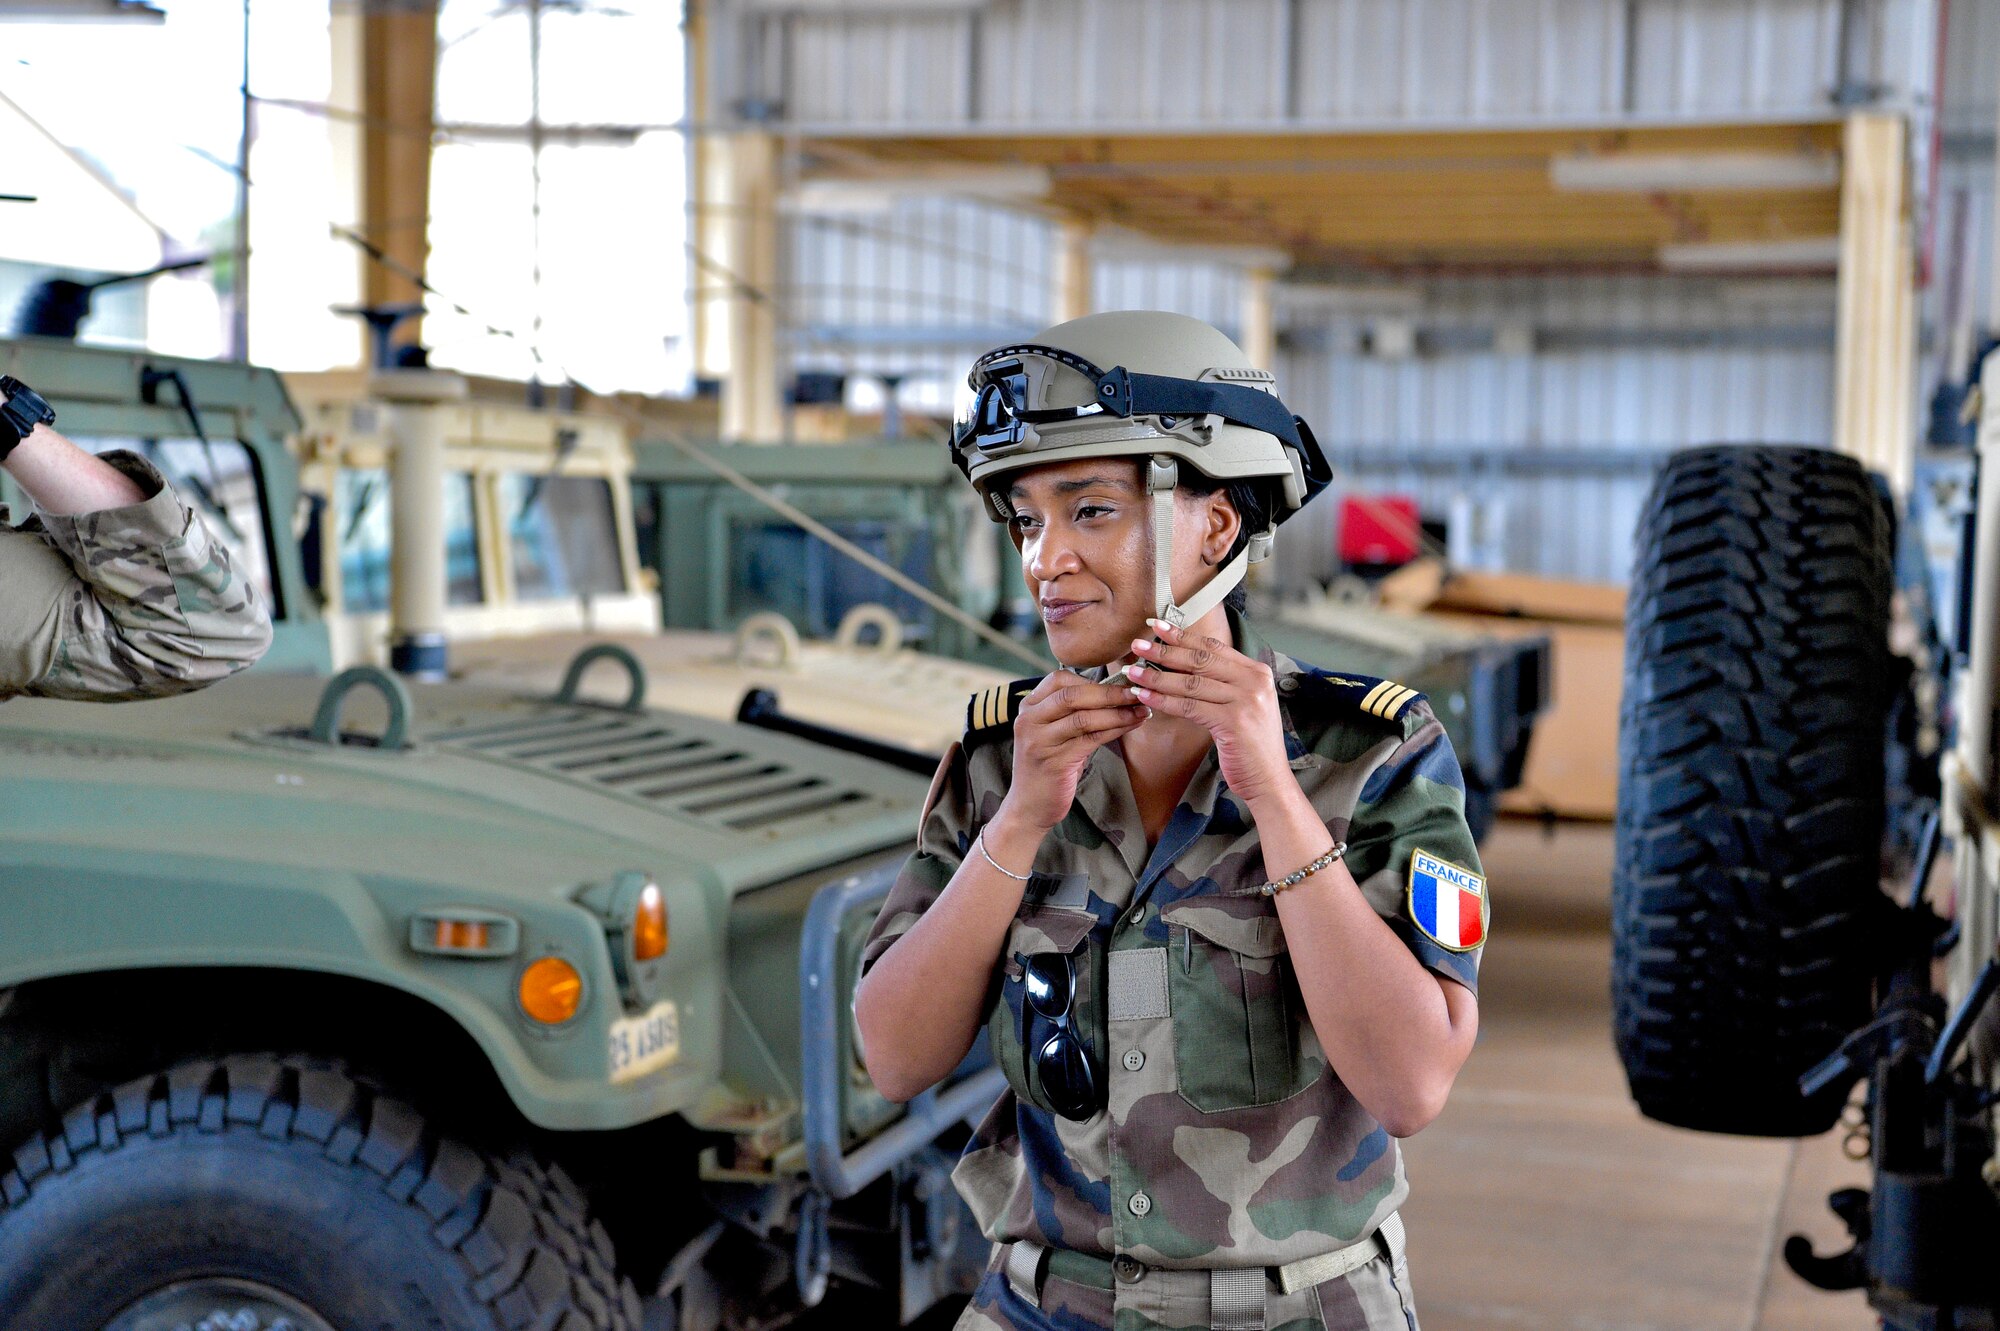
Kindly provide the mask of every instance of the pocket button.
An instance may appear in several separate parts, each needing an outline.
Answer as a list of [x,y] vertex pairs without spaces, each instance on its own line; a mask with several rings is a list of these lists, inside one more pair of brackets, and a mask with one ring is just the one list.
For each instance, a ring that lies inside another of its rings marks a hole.
[[1121,1254],[1113,1259],[1113,1274],[1120,1283],[1135,1284],[1147,1274],[1145,1266],[1132,1257]]
[[1137,1049],[1131,1049],[1126,1051],[1122,1057],[1122,1064],[1127,1071],[1137,1072],[1144,1066],[1145,1058],[1143,1052]]

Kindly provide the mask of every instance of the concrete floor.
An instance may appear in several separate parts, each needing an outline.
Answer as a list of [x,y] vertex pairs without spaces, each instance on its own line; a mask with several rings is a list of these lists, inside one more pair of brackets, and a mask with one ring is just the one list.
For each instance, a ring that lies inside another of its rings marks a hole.
[[1787,1234],[1805,1232],[1823,1253],[1848,1246],[1823,1199],[1835,1187],[1865,1183],[1865,1169],[1842,1156],[1838,1133],[1803,1143],[1709,1136],[1663,1127],[1641,1118],[1627,1098],[1609,1033],[1608,889],[1614,839],[1609,826],[1502,821],[1482,851],[1494,900],[1490,941],[1481,971],[1481,1040],[1439,1121],[1404,1146],[1414,1193],[1406,1209],[1419,1314],[1426,1331],[1486,1331],[1490,1328],[1575,1328],[1579,1331],[1835,1331],[1876,1326],[1860,1294],[1827,1294],[1802,1284],[1778,1253]]

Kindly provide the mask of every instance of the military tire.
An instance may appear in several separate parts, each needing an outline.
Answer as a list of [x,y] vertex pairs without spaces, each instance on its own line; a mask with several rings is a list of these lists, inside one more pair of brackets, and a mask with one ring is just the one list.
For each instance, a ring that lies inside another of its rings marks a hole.
[[1693,449],[1669,458],[1643,509],[1628,610],[1613,897],[1615,1039],[1636,1104],[1650,1118],[1716,1133],[1810,1136],[1834,1125],[1850,1087],[1840,1084],[1809,1100],[1799,1094],[1797,1079],[1869,1018],[1872,969],[1865,944],[1866,921],[1883,902],[1877,881],[1884,818],[1883,741],[1891,678],[1888,633],[1891,586],[1889,517],[1863,467],[1848,457],[1808,448],[1748,446]]
[[343,1331],[512,1331],[639,1331],[641,1310],[631,1284],[617,1278],[609,1238],[586,1215],[584,1197],[562,1173],[523,1156],[494,1158],[440,1135],[410,1108],[336,1071],[268,1056],[188,1063],[104,1093],[70,1112],[59,1131],[36,1137],[0,1163],[0,1325],[18,1331],[141,1331],[189,1324],[266,1327],[323,1325]]

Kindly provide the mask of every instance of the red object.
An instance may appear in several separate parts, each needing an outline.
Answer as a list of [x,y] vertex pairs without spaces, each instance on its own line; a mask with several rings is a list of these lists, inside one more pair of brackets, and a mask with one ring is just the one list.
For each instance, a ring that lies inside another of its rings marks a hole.
[[1347,565],[1400,565],[1414,560],[1419,553],[1421,534],[1418,503],[1413,496],[1397,494],[1369,495],[1350,494],[1343,497],[1340,510],[1337,543],[1338,558]]

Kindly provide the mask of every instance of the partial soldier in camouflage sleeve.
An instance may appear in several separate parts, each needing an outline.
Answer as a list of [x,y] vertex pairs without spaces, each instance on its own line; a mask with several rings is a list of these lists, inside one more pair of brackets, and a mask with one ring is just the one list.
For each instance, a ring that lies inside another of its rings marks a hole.
[[[1094,315],[981,359],[974,386],[1006,385],[973,406],[955,436],[984,499],[1007,514],[1058,658],[1076,666],[973,698],[965,738],[945,756],[923,815],[919,841],[866,944],[857,1007],[871,1074],[891,1098],[906,1098],[950,1072],[983,1026],[1010,1088],[969,1141],[953,1177],[996,1250],[960,1331],[1210,1328],[1417,1328],[1399,1209],[1408,1192],[1397,1142],[1434,1118],[1475,1037],[1477,972],[1489,911],[1457,762],[1426,698],[1393,682],[1307,667],[1267,647],[1240,614],[1241,555],[1313,494],[1320,458],[1307,430],[1211,383],[1272,396],[1225,337],[1178,315]],[[1173,432],[1199,413],[1209,420],[1184,450]],[[1083,443],[1066,446],[1063,411],[1072,402]],[[1086,406],[1106,399],[1129,433]]]
[[270,618],[222,545],[147,460],[127,451],[94,458],[52,429],[53,412],[20,381],[0,377],[0,463],[36,504],[39,514],[16,527],[0,505],[0,700],[21,695],[84,700],[118,701],[165,697],[214,684],[259,659],[271,642]]

